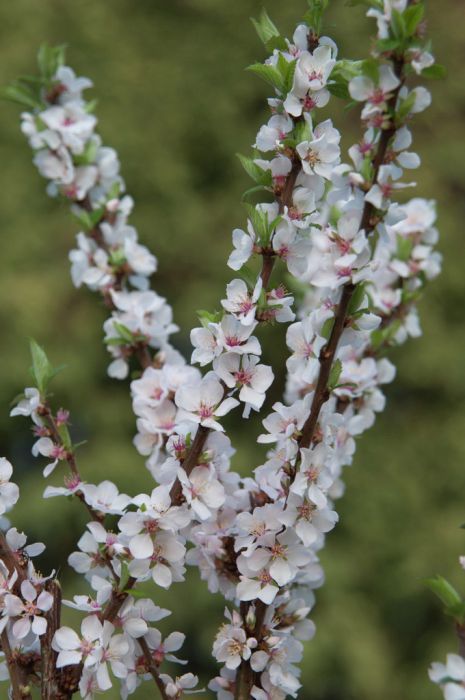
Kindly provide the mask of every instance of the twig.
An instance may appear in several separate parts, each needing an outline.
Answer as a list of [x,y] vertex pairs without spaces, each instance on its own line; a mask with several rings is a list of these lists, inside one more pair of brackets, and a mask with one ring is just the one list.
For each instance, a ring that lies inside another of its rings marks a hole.
[[53,595],[53,604],[50,610],[46,613],[45,617],[47,621],[47,629],[45,633],[41,638],[42,669],[41,692],[41,700],[55,700],[58,695],[58,691],[56,673],[56,666],[57,652],[53,651],[52,644],[53,638],[56,631],[60,626],[61,610],[61,587],[57,579],[46,581],[45,589]]
[[154,662],[146,639],[143,637],[137,640],[142,650],[148,669],[154,680],[159,690],[161,698],[164,700],[169,700],[165,689],[165,685],[160,677],[158,669]]

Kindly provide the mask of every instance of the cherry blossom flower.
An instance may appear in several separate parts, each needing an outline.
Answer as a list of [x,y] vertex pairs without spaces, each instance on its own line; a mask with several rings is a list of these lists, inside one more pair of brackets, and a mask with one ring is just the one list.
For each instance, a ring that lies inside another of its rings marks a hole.
[[214,430],[223,430],[222,426],[215,418],[224,416],[238,404],[238,400],[231,398],[227,398],[223,400],[224,394],[224,390],[220,383],[213,373],[209,373],[203,379],[182,386],[177,390],[175,398],[176,404],[179,408],[178,420],[188,420]]
[[105,480],[98,485],[90,484],[86,484],[82,485],[81,490],[84,495],[87,504],[99,512],[111,514],[121,514],[130,502],[130,498],[125,494],[120,494],[115,484],[111,481]]
[[282,142],[292,130],[294,126],[293,120],[288,115],[273,115],[270,119],[267,124],[261,127],[257,135],[255,145],[256,148],[263,152],[274,151],[282,147]]
[[218,509],[224,504],[225,498],[224,486],[215,478],[215,472],[207,467],[196,466],[188,476],[182,468],[178,468],[178,477],[181,483],[184,497],[199,519],[204,520],[210,518],[213,511]]
[[53,603],[53,597],[48,591],[42,591],[39,593],[29,580],[23,580],[20,587],[21,598],[15,595],[7,594],[4,599],[4,618],[0,621],[0,625],[3,629],[8,618],[18,618],[13,624],[12,631],[16,638],[21,639],[27,636],[30,631],[39,636],[45,634],[47,627],[47,621],[42,613],[49,611]]
[[339,141],[340,137],[339,133],[333,128],[331,120],[327,120],[318,125],[313,131],[312,138],[301,142],[297,146],[297,152],[301,159],[304,172],[310,175],[314,173],[321,176],[326,179],[330,179],[333,168],[339,163],[340,154]]
[[386,111],[386,103],[392,95],[394,90],[400,85],[400,81],[394,73],[391,67],[387,65],[381,65],[379,68],[379,77],[376,85],[372,79],[365,76],[358,76],[353,78],[349,83],[349,91],[352,98],[357,101],[365,102],[362,112],[362,119],[366,119],[370,117],[375,113]]
[[174,681],[168,674],[160,674],[161,679],[165,685],[165,692],[168,697],[176,700],[184,695],[188,695],[203,692],[202,690],[192,690],[198,683],[198,677],[188,672],[180,677],[176,677]]
[[266,392],[273,380],[273,372],[271,367],[259,364],[259,358],[253,355],[239,355],[235,353],[226,353],[217,359],[214,363],[214,369],[219,378],[230,388],[239,387],[239,400],[249,405],[256,410],[260,409],[265,399]]
[[0,459],[0,515],[3,515],[7,510],[11,509],[18,500],[19,496],[19,487],[10,480],[13,472],[13,468],[10,462],[6,458],[2,457]]
[[235,250],[230,255],[228,261],[228,266],[234,270],[238,270],[248,261],[252,254],[256,236],[250,221],[249,220],[247,227],[247,233],[240,229],[234,229],[233,234],[233,243]]
[[243,659],[247,660],[251,657],[252,651],[257,645],[257,640],[253,637],[247,637],[245,630],[242,627],[242,621],[240,616],[235,612],[231,615],[227,609],[225,614],[230,620],[232,624],[225,624],[220,628],[213,645],[213,655],[220,663],[224,663],[227,669],[236,669]]
[[242,324],[247,326],[253,323],[255,319],[255,312],[256,306],[262,287],[261,279],[259,278],[251,294],[250,294],[247,286],[244,280],[238,279],[232,280],[226,287],[227,298],[221,301],[223,308],[238,319]]

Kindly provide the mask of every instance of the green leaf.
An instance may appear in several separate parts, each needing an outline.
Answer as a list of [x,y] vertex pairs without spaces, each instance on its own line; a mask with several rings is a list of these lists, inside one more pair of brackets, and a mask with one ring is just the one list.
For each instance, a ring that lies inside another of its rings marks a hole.
[[147,591],[139,590],[134,588],[130,588],[128,589],[124,589],[124,591],[123,592],[128,594],[137,599],[148,598],[148,596]]
[[253,187],[248,189],[243,193],[242,197],[242,201],[245,201],[249,196],[258,192],[270,192],[269,188],[266,187],[262,185],[257,185]]
[[362,71],[363,61],[357,60],[342,59],[338,61],[331,72],[331,78],[339,77],[343,78],[348,81],[354,77],[361,75]]
[[84,111],[89,114],[94,112],[98,104],[98,100],[94,98],[85,103],[84,107]]
[[364,177],[365,182],[371,182],[373,177],[374,172],[372,160],[370,156],[365,156],[365,157],[360,168],[360,174]]
[[237,153],[237,156],[242,166],[249,176],[253,180],[257,183],[262,186],[272,186],[272,176],[271,172],[263,169],[250,158]]
[[250,66],[246,69],[256,74],[268,83],[274,88],[280,92],[284,92],[284,80],[279,70],[274,66],[266,64],[257,63]]
[[127,345],[127,341],[125,339],[118,337],[112,337],[105,340],[105,344],[108,346],[122,346]]
[[395,38],[399,39],[403,39],[407,37],[407,30],[404,15],[396,9],[392,9],[391,16],[391,21],[390,25]]
[[120,267],[126,263],[126,257],[125,252],[123,248],[117,248],[109,251],[109,260],[110,264],[114,267]]
[[116,181],[111,185],[111,186],[107,194],[107,201],[111,201],[110,200],[119,198],[121,185],[120,186],[120,182]]
[[397,244],[396,257],[400,260],[405,262],[409,260],[414,244],[413,240],[407,237],[402,236],[399,234],[397,234]]
[[62,424],[58,426],[58,432],[60,436],[62,442],[64,446],[67,450],[71,450],[72,448],[72,443],[68,428],[66,424]]
[[382,0],[346,0],[346,5],[350,7],[360,6],[360,5],[368,7],[374,7],[382,10],[383,5]]
[[351,298],[348,308],[348,316],[355,314],[359,309],[365,297],[365,290],[366,284],[363,282],[359,282],[356,286]]
[[321,336],[327,340],[329,339],[334,323],[334,319],[332,318],[328,318],[324,323],[321,329],[320,334]]
[[278,56],[277,67],[279,71],[282,78],[283,84],[283,92],[288,93],[292,89],[294,77],[296,66],[297,60],[287,61],[282,52]]
[[361,66],[361,70],[362,74],[372,80],[374,84],[378,84],[379,80],[379,62],[372,58],[368,58],[370,59],[363,60]]
[[96,156],[98,148],[99,147],[97,141],[93,140],[89,140],[86,145],[82,153],[74,156],[74,163],[79,166],[80,165],[88,165],[94,163]]
[[380,53],[395,51],[401,47],[403,43],[399,39],[391,38],[381,39],[376,42],[376,48]]
[[409,115],[415,103],[416,98],[416,94],[412,91],[400,104],[396,112],[396,122],[401,124]]
[[280,36],[275,36],[271,38],[266,42],[266,47],[267,51],[271,54],[276,50],[285,51],[283,50],[288,50],[288,46],[284,38]]
[[393,344],[395,336],[399,329],[402,323],[402,319],[394,319],[388,326],[374,330],[371,334],[370,338],[370,342],[373,350],[376,352],[386,346],[389,346]]
[[452,585],[445,579],[442,576],[438,575],[436,577],[428,579],[425,582],[427,586],[441,601],[444,605],[446,614],[450,615],[462,623],[465,616],[465,601],[463,601],[460,595]]
[[348,88],[348,83],[345,81],[339,80],[341,81],[333,81],[328,83],[326,87],[330,93],[334,96],[338,98],[344,99],[348,99],[350,96]]
[[265,9],[262,10],[258,19],[250,18],[252,23],[254,26],[258,35],[261,40],[266,46],[270,39],[277,37],[281,37],[279,31],[275,25],[270,18]]
[[443,79],[447,74],[446,68],[440,64],[435,64],[426,68],[421,71],[421,76],[424,77],[434,79]]
[[223,316],[223,312],[217,312],[219,311],[211,312],[201,309],[196,312],[200,322],[204,327],[208,327],[208,323],[218,323]]
[[34,379],[36,385],[41,395],[45,395],[48,383],[53,378],[60,368],[54,369],[49,361],[45,352],[41,346],[32,338],[30,341],[30,349],[32,361],[31,373]]
[[272,233],[282,217],[279,216],[271,222],[269,222],[267,213],[255,206],[248,203],[245,203],[249,218],[259,241],[262,246],[268,246]]
[[337,359],[333,364],[331,368],[329,377],[328,382],[328,386],[329,390],[333,390],[337,386],[342,370],[342,363],[340,359]]
[[114,321],[113,324],[119,335],[121,339],[125,340],[128,344],[132,344],[134,341],[134,334],[124,324]]
[[419,24],[422,20],[424,15],[424,4],[417,4],[408,6],[403,13],[403,17],[405,26],[406,34],[409,37],[413,36],[415,33]]
[[120,591],[124,591],[128,582],[130,577],[130,573],[128,564],[124,559],[121,563],[121,570],[120,575],[119,586],[118,586]]
[[79,211],[74,211],[73,214],[86,231],[94,229],[101,220],[105,212],[105,208],[103,207],[91,211],[87,211],[83,209]]
[[46,81],[50,81],[54,76],[60,66],[64,65],[65,53],[66,46],[64,45],[53,47],[47,44],[42,44],[39,49],[37,58],[41,77]]
[[82,441],[75,443],[71,446],[71,450],[74,452],[79,448],[84,445],[87,444],[88,441],[86,440],[82,440]]
[[329,3],[329,0],[307,0],[309,6],[309,10],[305,13],[304,17],[304,21],[319,35],[321,31],[323,15]]
[[28,88],[20,83],[17,82],[5,87],[0,90],[0,97],[1,99],[13,102],[29,108],[35,109],[41,106],[40,100],[35,97],[33,92]]
[[297,144],[303,141],[311,140],[311,129],[309,123],[305,120],[301,120],[296,123],[292,133]]

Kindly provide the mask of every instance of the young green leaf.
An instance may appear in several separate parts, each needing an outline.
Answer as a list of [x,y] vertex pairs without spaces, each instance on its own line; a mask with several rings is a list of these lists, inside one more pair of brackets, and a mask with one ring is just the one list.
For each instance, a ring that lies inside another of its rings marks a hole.
[[323,15],[329,3],[329,0],[307,0],[309,6],[309,10],[305,13],[304,17],[304,21],[319,35],[321,32]]
[[206,310],[201,309],[196,312],[200,322],[204,327],[208,327],[208,323],[217,323],[221,320],[222,316],[222,312],[214,311],[216,312],[210,312]]
[[57,368],[55,369],[49,361],[45,352],[41,346],[32,338],[30,341],[30,349],[32,360],[31,374],[41,395],[45,395],[47,388],[49,382],[61,368]]
[[278,91],[283,92],[285,87],[284,80],[280,72],[276,67],[265,64],[257,63],[251,65],[246,69],[256,74]]
[[119,584],[118,588],[122,592],[124,591],[128,582],[130,577],[130,573],[128,563],[123,560],[121,564],[121,568]]
[[251,178],[253,180],[258,184],[262,186],[272,186],[272,178],[271,171],[265,170],[255,163],[253,159],[242,155],[238,153],[237,156],[240,162],[244,169]]
[[400,104],[397,110],[396,115],[396,121],[399,125],[405,120],[410,113],[415,103],[416,97],[415,93],[412,91]]
[[124,324],[114,321],[114,326],[119,334],[120,338],[124,340],[128,344],[132,344],[134,341],[134,334]]
[[[254,26],[259,37],[265,46],[269,49],[269,43],[273,40],[279,40],[284,41],[281,37],[279,31],[268,15],[265,9],[262,10],[258,19],[251,18],[251,21]],[[278,46],[273,48],[279,48]]]
[[364,75],[373,81],[373,83],[378,84],[379,80],[379,65],[377,61],[373,58],[369,58],[362,61],[361,66],[361,71],[363,75]]
[[423,69],[420,76],[433,79],[443,79],[447,73],[446,69],[443,65],[439,64],[435,64]]
[[404,23],[405,25],[406,34],[409,38],[414,35],[420,22],[422,21],[424,14],[424,5],[420,3],[419,4],[411,5],[407,7],[403,14]]
[[333,390],[337,386],[342,370],[342,364],[340,359],[337,359],[333,364],[331,368],[329,377],[328,382],[328,386],[329,390]]
[[442,576],[438,575],[436,577],[428,579],[425,582],[427,586],[441,601],[445,607],[445,613],[455,618],[458,622],[463,623],[465,616],[465,601],[463,601],[460,595],[452,585],[445,579]]
[[24,107],[35,109],[40,107],[40,100],[37,99],[32,91],[25,86],[18,82],[17,82],[5,87],[0,90],[0,98],[9,101],[16,103]]
[[39,49],[37,58],[41,77],[47,82],[53,78],[58,68],[64,65],[65,53],[66,46],[64,45],[53,47],[47,44],[42,44]]
[[413,240],[397,234],[397,246],[396,257],[401,260],[405,262],[409,260],[414,244]]
[[348,308],[348,316],[355,314],[359,309],[364,299],[365,295],[365,288],[366,286],[364,282],[362,282],[357,284],[351,298]]
[[399,11],[395,9],[392,9],[391,16],[391,21],[390,25],[395,38],[399,39],[403,39],[407,37],[407,29],[405,19],[403,14]]

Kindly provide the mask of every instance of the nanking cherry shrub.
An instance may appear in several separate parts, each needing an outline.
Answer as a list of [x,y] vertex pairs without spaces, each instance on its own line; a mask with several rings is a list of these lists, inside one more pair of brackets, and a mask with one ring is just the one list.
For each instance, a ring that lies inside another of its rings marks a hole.
[[[154,697],[179,698],[202,691],[190,665],[173,678],[165,672],[165,661],[182,664],[183,632],[173,631],[164,639],[156,624],[171,613],[157,605],[157,587],[167,589],[184,581],[186,566],[195,566],[209,591],[225,597],[225,616],[211,645],[219,674],[207,684],[211,694],[222,700],[278,700],[299,695],[302,647],[316,632],[309,615],[324,577],[318,554],[338,520],[337,502],[344,490],[343,469],[353,461],[357,437],[371,427],[386,401],[382,386],[394,380],[395,368],[387,356],[389,349],[421,334],[417,303],[425,287],[440,271],[435,203],[409,194],[421,159],[412,149],[414,117],[428,107],[432,97],[420,81],[441,74],[425,38],[422,1],[363,0],[378,29],[369,58],[355,61],[340,58],[335,42],[321,31],[326,0],[309,0],[309,8],[290,40],[283,38],[265,11],[254,24],[269,56],[249,69],[269,85],[268,116],[253,140],[253,154],[240,160],[254,184],[246,194],[247,221],[233,232],[228,265],[232,272],[217,313],[201,312],[198,327],[191,329],[192,356],[186,360],[170,341],[177,329],[170,304],[150,286],[159,262],[140,242],[130,218],[134,202],[125,187],[116,150],[101,142],[93,102],[85,97],[92,83],[65,65],[63,48],[41,47],[38,77],[17,80],[5,94],[22,105],[21,126],[49,195],[68,202],[81,227],[69,256],[73,285],[90,289],[102,298],[108,313],[103,328],[111,378],[129,381],[135,420],[134,448],[147,459],[147,493],[123,494],[110,479],[94,485],[81,473],[70,429],[70,413],[52,398],[47,389],[56,371],[37,342],[31,342],[33,380],[10,413],[33,423],[32,455],[43,458],[44,498],[73,497],[81,502],[89,521],[67,562],[87,583],[87,595],[62,594],[56,572],[41,576],[33,563],[45,545],[27,543],[26,535],[7,524],[0,536],[2,676],[14,700],[31,698],[37,687],[42,698],[64,700],[77,693],[88,700],[117,684],[124,699],[136,692],[141,683],[154,683]],[[265,412],[259,443],[266,445],[264,461],[243,478],[231,468],[233,448],[222,418],[234,410],[245,418],[262,410],[275,373],[262,360],[262,326],[271,323],[285,324],[288,352],[285,396]],[[321,109],[338,100],[350,101],[361,118],[360,138],[346,153],[341,152],[341,124],[321,116]],[[465,698],[465,660],[451,654],[445,666],[434,664],[430,677],[442,686],[447,700]],[[9,460],[0,459],[0,514],[10,510],[20,497]],[[75,630],[59,623],[62,604],[80,612],[82,622]],[[141,597],[138,588],[151,581],[153,597]]]

